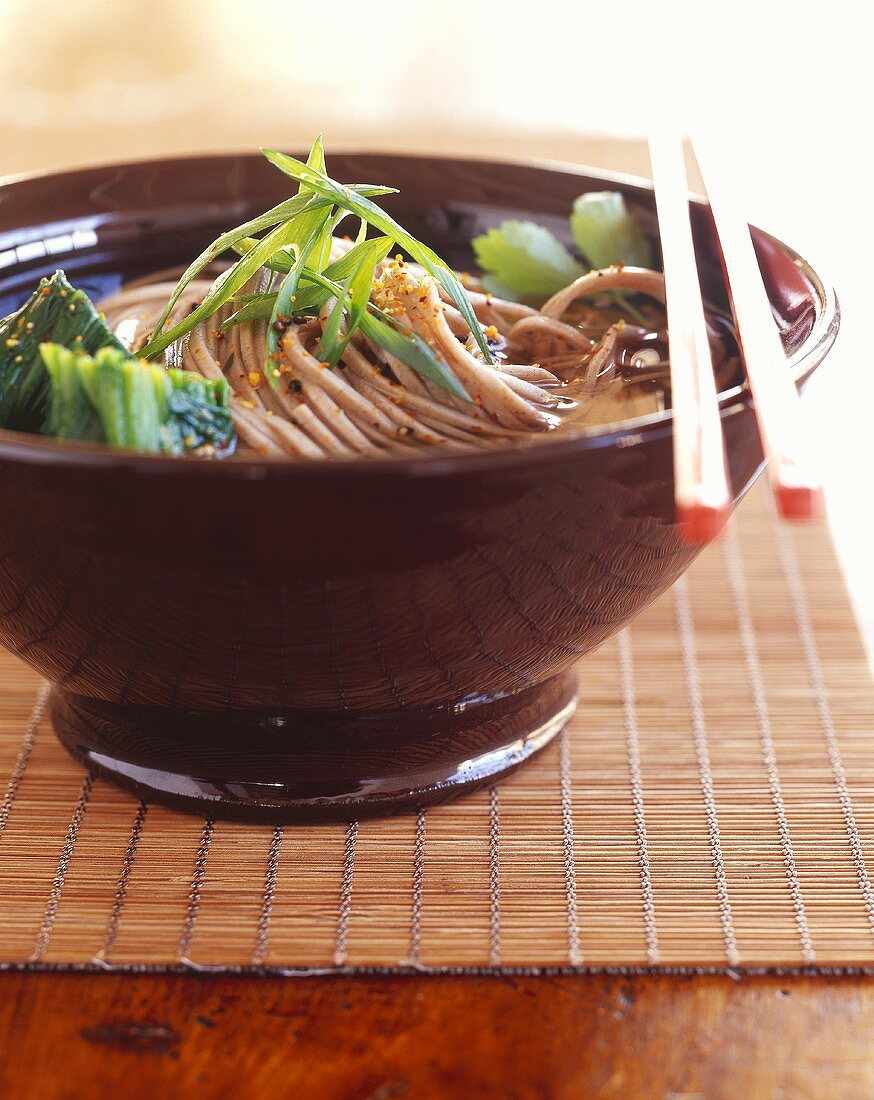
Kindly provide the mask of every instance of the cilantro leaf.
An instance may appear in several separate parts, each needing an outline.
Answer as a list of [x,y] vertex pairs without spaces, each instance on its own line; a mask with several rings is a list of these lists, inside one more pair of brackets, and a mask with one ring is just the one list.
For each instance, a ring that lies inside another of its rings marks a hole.
[[479,266],[485,273],[483,284],[491,293],[514,300],[537,303],[542,302],[583,274],[586,270],[548,229],[529,221],[510,220],[474,239],[472,244]]

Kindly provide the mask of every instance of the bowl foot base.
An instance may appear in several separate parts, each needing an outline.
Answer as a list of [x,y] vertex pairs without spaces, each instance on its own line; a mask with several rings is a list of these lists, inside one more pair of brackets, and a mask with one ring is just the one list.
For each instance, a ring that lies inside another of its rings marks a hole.
[[342,819],[420,809],[493,781],[523,763],[556,736],[576,706],[576,679],[567,672],[535,688],[499,699],[477,700],[448,709],[371,714],[295,712],[280,714],[237,712],[202,714],[166,708],[114,704],[52,690],[49,707],[56,734],[67,750],[90,769],[142,797],[204,816],[276,823],[309,820]]

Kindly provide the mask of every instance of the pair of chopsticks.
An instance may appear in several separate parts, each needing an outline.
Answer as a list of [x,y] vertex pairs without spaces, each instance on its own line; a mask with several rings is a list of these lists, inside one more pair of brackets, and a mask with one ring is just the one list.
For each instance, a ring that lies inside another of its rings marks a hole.
[[[692,237],[683,138],[659,132],[650,137],[649,146],[665,273],[674,432],[673,436],[676,518],[686,539],[696,544],[713,538],[726,522],[731,499],[718,399]],[[786,518],[808,518],[817,514],[820,504],[820,486],[805,458],[800,399],[792,379],[758,265],[749,228],[739,211],[712,149],[701,139],[693,147],[702,173],[719,240],[730,297],[778,512]]]

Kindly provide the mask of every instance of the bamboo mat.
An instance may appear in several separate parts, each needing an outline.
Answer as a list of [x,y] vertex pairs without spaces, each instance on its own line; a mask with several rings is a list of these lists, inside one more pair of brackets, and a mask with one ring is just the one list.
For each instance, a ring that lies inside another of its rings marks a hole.
[[581,705],[565,732],[533,762],[498,786],[418,815],[338,825],[267,827],[198,820],[138,801],[101,780],[91,780],[58,746],[42,713],[45,691],[36,675],[5,653],[0,660],[0,854],[0,966],[271,968],[307,973],[353,968],[446,970],[655,967],[685,969],[874,967],[874,687],[828,535],[823,528],[777,528],[761,490],[742,505],[729,535],[700,558],[685,579],[626,630],[580,663]]

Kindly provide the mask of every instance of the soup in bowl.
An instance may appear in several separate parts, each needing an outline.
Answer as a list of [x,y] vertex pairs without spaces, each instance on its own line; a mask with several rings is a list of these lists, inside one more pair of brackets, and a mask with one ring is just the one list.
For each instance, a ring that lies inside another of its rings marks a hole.
[[[492,779],[525,761],[559,731],[575,707],[578,660],[633,618],[678,577],[696,556],[674,519],[671,416],[658,297],[620,279],[550,315],[546,283],[536,304],[513,302],[475,279],[460,279],[474,314],[461,310],[454,287],[403,248],[401,260],[375,253],[372,275],[386,290],[354,334],[354,277],[328,280],[328,296],[296,313],[308,284],[296,284],[278,312],[297,253],[291,246],[258,285],[244,283],[220,313],[195,313],[234,268],[202,269],[208,285],[159,324],[178,272],[223,232],[288,199],[288,180],[257,156],[158,160],[12,181],[0,191],[1,313],[14,311],[56,266],[104,312],[121,354],[163,356],[178,391],[160,391],[157,417],[125,420],[93,380],[111,367],[128,381],[146,364],[54,355],[50,400],[56,436],[0,430],[0,641],[52,682],[51,717],[62,743],[90,768],[140,794],[204,814],[276,821],[422,807]],[[387,180],[400,192],[379,197],[380,207],[460,272],[477,271],[472,244],[512,223],[536,222],[577,262],[567,216],[582,194],[615,194],[652,239],[652,192],[641,182],[556,167],[358,154],[334,158],[331,171],[339,180]],[[800,385],[822,360],[835,337],[838,313],[833,293],[793,250],[758,230],[753,235],[792,374]],[[701,273],[722,366],[720,404],[734,498],[739,500],[761,470],[762,452],[736,349],[708,209],[696,202],[693,212]],[[422,329],[397,323],[398,304],[442,311],[458,349],[426,315]],[[222,431],[194,440],[173,421],[206,405]],[[324,273],[369,237],[326,245]],[[252,306],[251,329],[225,328],[231,312]],[[243,258],[258,236],[236,243]]]

